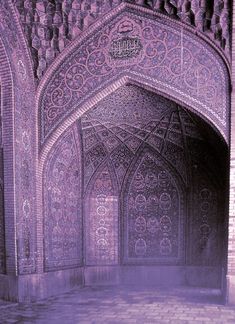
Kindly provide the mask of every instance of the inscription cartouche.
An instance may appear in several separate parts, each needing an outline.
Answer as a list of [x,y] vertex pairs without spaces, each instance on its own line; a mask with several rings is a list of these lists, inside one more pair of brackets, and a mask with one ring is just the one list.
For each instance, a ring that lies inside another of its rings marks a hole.
[[110,50],[109,51],[110,56],[114,59],[127,59],[135,57],[137,57],[143,47],[139,38],[135,37],[126,37],[115,40],[112,41]]

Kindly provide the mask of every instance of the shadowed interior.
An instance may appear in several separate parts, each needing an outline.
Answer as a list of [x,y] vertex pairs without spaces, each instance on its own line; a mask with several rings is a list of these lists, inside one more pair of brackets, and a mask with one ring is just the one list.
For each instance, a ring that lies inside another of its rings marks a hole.
[[120,88],[101,101],[78,120],[59,140],[50,155],[44,172],[45,240],[45,271],[59,270],[77,266],[85,268],[85,284],[104,284],[185,285],[220,288],[223,281],[225,263],[226,235],[225,201],[227,153],[225,144],[211,127],[200,118],[172,101],[133,85],[127,85]]

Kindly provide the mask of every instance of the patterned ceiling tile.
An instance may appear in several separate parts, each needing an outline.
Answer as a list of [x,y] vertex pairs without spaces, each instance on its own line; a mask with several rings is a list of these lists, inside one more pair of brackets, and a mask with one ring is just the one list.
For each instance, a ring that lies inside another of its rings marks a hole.
[[163,144],[163,142],[162,138],[160,138],[156,136],[153,134],[151,134],[148,138],[146,142],[150,144],[151,146],[159,152],[161,152]]
[[139,138],[132,136],[130,137],[126,140],[125,139],[125,143],[130,150],[134,153],[136,153],[138,150],[140,146],[143,143]]

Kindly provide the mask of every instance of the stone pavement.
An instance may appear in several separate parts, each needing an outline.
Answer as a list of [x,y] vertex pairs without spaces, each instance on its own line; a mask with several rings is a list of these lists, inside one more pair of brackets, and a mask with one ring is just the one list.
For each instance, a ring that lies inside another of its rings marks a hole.
[[77,289],[65,294],[35,303],[29,304],[22,304],[0,303],[0,323],[25,323],[64,324],[121,323],[140,323],[138,324],[153,323],[235,323],[235,307],[223,306],[220,301],[220,296],[216,290],[180,288],[171,290],[156,288],[135,288],[107,287],[86,287]]

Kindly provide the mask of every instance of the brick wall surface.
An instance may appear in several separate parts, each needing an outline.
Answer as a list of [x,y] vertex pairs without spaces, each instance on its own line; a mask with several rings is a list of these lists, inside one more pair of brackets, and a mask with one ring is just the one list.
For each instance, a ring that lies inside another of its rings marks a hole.
[[1,91],[1,102],[2,112],[2,120],[4,120],[4,124],[2,130],[2,141],[4,149],[3,150],[4,160],[7,161],[6,167],[4,169],[4,174],[3,176],[5,185],[4,190],[5,201],[4,212],[9,217],[5,217],[5,246],[7,258],[6,259],[6,272],[9,274],[16,274],[16,249],[15,230],[14,207],[14,186],[12,174],[14,174],[13,169],[13,149],[12,134],[13,130],[12,123],[12,108],[13,104],[12,83],[12,76],[8,60],[3,43],[0,38],[0,59]]
[[[232,83],[231,106],[231,130],[230,147],[230,173],[229,206],[229,223],[228,246],[228,275],[235,274],[235,88],[234,90],[235,84],[235,24],[233,18],[232,37],[233,37],[232,42]],[[235,13],[235,2],[233,2],[233,17]]]

